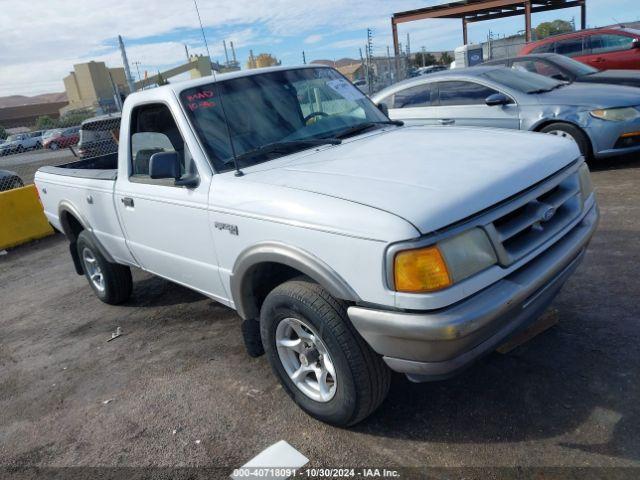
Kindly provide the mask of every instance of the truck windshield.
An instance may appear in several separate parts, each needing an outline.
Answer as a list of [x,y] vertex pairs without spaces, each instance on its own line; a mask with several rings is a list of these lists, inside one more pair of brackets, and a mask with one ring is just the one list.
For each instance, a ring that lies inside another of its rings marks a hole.
[[[237,157],[242,159],[242,167],[272,159],[276,156],[311,147],[323,140],[354,134],[389,120],[367,97],[337,72],[328,68],[303,68],[256,74],[220,81],[217,86],[212,83],[181,91],[180,99],[216,171],[222,172],[234,169],[230,135]],[[273,144],[287,144],[287,149],[262,148]],[[220,100],[222,100],[229,128],[227,132]],[[353,128],[363,123],[363,130]]]

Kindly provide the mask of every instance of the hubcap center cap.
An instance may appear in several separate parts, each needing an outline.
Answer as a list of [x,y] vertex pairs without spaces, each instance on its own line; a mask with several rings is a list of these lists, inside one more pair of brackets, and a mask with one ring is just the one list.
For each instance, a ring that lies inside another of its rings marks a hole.
[[314,364],[319,360],[320,354],[316,348],[312,348],[306,350],[300,354],[300,361],[303,366],[307,367]]

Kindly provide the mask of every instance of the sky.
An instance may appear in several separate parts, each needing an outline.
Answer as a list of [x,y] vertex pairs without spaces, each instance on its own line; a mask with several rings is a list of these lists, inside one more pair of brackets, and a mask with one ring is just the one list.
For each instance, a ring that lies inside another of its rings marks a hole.
[[[206,52],[193,0],[28,0],[0,0],[0,96],[17,94],[26,95],[64,91],[62,80],[75,64],[91,60],[104,61],[111,67],[122,66],[117,39],[118,34],[123,35],[133,76],[149,74],[186,62],[185,44],[191,53],[202,54]],[[238,59],[244,67],[251,48],[256,55],[265,51],[276,56],[285,65],[301,65],[303,50],[308,62],[315,59],[359,58],[359,48],[366,44],[366,28],[373,29],[374,55],[385,55],[387,46],[392,46],[390,20],[393,12],[446,3],[442,0],[199,0],[198,5],[210,53],[214,60],[224,61],[223,39],[234,42]],[[410,34],[412,52],[424,47],[428,51],[451,50],[462,44],[461,20],[427,20],[399,25],[400,42],[405,43],[406,33]],[[587,22],[589,27],[640,20],[639,0],[587,0]],[[500,36],[514,34],[524,29],[524,17],[506,18],[469,25],[469,41],[475,42],[485,41],[489,30]],[[579,23],[580,13],[578,8],[534,14],[533,25],[558,18]],[[25,11],[38,13],[25,15]]]

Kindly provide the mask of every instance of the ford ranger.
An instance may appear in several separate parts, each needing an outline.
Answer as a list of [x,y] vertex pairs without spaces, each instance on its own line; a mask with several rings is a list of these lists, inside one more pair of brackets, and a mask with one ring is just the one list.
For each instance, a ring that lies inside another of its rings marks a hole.
[[48,220],[67,236],[76,273],[84,274],[97,297],[110,305],[125,302],[132,292],[131,267],[139,268],[195,290],[238,311],[248,351],[254,355],[265,354],[286,392],[309,414],[333,425],[354,425],[380,406],[389,388],[391,369],[405,374],[415,382],[449,377],[492,351],[536,320],[579,264],[597,224],[598,212],[588,169],[574,142],[548,135],[491,129],[406,126],[393,122],[354,86],[332,68],[308,66],[235,72],[155,88],[131,94],[124,103],[117,152],[37,171],[36,183]]

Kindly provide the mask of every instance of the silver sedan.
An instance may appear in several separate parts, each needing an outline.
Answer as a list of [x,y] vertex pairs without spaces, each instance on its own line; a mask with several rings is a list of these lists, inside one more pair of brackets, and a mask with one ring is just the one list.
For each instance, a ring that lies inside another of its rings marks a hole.
[[640,88],[611,85],[567,83],[535,74],[501,67],[475,67],[444,72],[400,82],[374,95],[372,99],[395,120],[402,120],[406,123],[493,127],[534,131],[558,135],[574,140],[585,157],[603,157],[640,151]]

